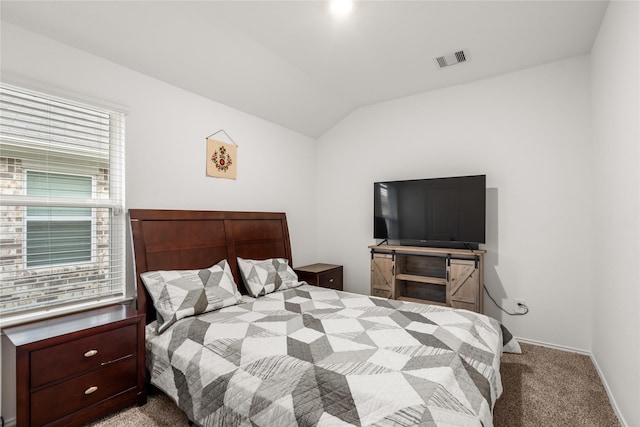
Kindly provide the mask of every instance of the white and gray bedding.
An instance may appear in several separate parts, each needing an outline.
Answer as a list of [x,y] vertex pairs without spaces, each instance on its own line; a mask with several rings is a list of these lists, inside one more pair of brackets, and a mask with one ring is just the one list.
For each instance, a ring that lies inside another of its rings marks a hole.
[[151,374],[151,382],[170,396],[196,424],[203,426],[387,426],[492,426],[492,407],[502,391],[499,368],[505,338],[499,322],[484,315],[439,306],[395,301],[303,285],[254,299],[245,297],[240,304],[178,320],[158,336],[154,322],[147,327],[147,366]]

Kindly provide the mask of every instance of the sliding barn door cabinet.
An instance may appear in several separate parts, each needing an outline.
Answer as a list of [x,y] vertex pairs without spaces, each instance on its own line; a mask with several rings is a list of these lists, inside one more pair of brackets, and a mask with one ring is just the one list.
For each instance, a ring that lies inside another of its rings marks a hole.
[[369,246],[371,253],[371,295],[385,298],[447,306],[455,308],[461,308],[480,313],[483,309],[483,275],[484,255],[487,251],[387,245],[385,246]]

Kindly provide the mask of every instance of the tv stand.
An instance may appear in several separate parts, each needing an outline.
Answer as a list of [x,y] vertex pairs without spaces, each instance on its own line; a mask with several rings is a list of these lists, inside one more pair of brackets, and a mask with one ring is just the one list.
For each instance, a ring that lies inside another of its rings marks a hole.
[[455,249],[478,250],[478,243],[472,243],[449,241],[415,241],[417,240],[407,241],[401,240],[396,242],[401,246],[419,247],[438,248]]
[[373,245],[368,247],[371,251],[371,295],[385,298],[440,305],[465,309],[480,313],[483,309],[483,278],[484,250],[391,245],[381,246]]

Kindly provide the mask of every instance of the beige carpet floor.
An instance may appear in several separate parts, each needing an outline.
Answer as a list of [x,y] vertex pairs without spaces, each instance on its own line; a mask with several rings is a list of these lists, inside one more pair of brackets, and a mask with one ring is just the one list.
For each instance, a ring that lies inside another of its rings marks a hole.
[[[615,427],[620,426],[596,370],[588,356],[522,343],[523,355],[504,354],[501,363],[501,373],[503,381],[504,393],[494,406],[494,427],[541,427],[552,426]],[[189,426],[189,421],[170,399],[162,394],[150,396],[147,404],[141,407],[132,407],[92,424],[92,427],[150,427],[159,426],[184,427]]]
[[502,396],[496,403],[494,410],[494,425],[498,427],[571,426],[615,427],[620,425],[596,369],[589,356],[527,344],[521,344],[523,355],[504,354],[501,361],[501,372],[504,390]]

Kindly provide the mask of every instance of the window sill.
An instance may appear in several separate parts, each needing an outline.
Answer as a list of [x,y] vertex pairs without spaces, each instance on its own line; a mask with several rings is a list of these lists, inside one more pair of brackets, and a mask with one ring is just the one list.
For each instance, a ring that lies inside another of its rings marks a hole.
[[135,299],[131,297],[116,297],[97,301],[93,301],[77,304],[32,312],[24,314],[19,313],[15,313],[0,318],[0,329],[12,326],[28,323],[39,320],[52,318],[72,313],[90,310],[107,306],[132,302]]

